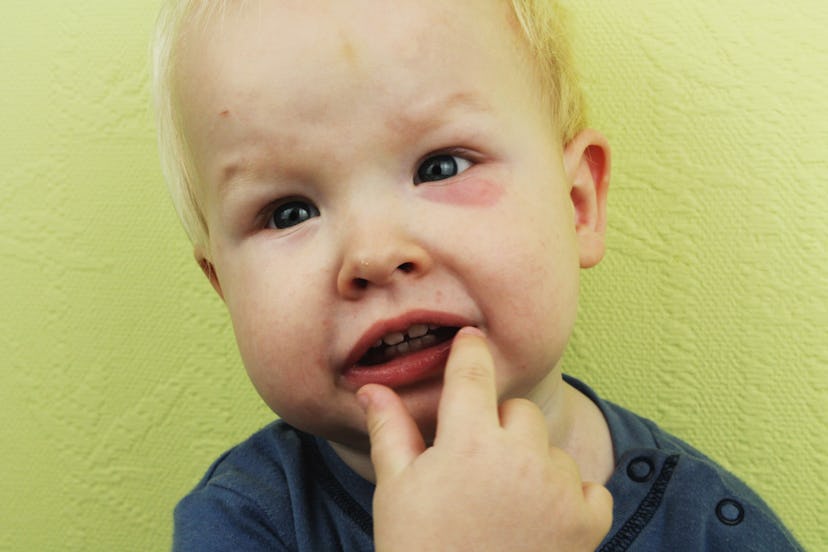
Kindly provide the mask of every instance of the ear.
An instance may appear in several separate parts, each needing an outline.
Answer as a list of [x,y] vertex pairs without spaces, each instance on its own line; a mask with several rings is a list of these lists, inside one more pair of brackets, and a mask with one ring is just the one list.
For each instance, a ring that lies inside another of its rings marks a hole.
[[574,207],[575,221],[581,268],[588,268],[594,266],[602,259],[605,250],[606,214],[607,196],[610,177],[610,149],[607,139],[600,133],[591,129],[585,129],[578,134],[564,147],[564,165],[571,188],[570,195]]
[[218,295],[224,300],[223,294],[219,280],[213,264],[208,258],[206,248],[203,246],[196,246],[194,249],[194,258],[204,274],[207,278]]

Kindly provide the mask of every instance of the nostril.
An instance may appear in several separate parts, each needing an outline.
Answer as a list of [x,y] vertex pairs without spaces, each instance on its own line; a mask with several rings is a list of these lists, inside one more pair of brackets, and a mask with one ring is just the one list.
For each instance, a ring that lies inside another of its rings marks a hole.
[[366,289],[368,286],[368,280],[367,280],[363,278],[354,278],[353,282],[354,282],[355,287],[359,289]]
[[399,265],[398,269],[406,273],[410,273],[410,272],[414,271],[415,267],[413,263],[409,262],[407,262],[400,265]]

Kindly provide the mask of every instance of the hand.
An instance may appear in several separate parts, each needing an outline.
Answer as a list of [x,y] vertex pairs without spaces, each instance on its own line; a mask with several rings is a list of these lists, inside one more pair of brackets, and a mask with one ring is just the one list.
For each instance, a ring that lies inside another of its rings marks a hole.
[[368,384],[358,392],[366,411],[377,484],[373,505],[375,546],[377,551],[510,550],[594,550],[609,530],[612,519],[612,497],[602,485],[582,482],[575,460],[561,450],[550,446],[546,424],[541,411],[527,399],[511,399],[497,406],[493,361],[482,333],[474,328],[465,328],[457,334],[446,367],[444,386],[439,407],[435,444],[427,450],[416,424],[397,395],[389,388]]

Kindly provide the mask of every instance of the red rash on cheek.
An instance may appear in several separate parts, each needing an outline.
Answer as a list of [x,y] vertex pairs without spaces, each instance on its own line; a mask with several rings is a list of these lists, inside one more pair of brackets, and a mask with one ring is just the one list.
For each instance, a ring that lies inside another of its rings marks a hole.
[[470,207],[491,207],[498,203],[504,192],[501,186],[488,180],[474,179],[467,179],[443,185],[437,185],[429,186],[424,194],[425,198],[432,201]]

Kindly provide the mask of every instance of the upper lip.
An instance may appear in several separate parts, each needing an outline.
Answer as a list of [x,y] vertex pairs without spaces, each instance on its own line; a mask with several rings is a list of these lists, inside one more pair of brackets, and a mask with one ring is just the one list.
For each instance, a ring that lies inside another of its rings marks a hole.
[[411,325],[420,324],[436,325],[443,327],[461,327],[473,325],[468,319],[459,315],[444,312],[423,310],[417,310],[408,312],[398,317],[378,321],[362,334],[347,356],[344,365],[345,370],[355,365],[383,336],[393,332],[405,332]]

